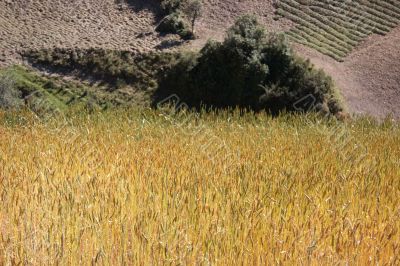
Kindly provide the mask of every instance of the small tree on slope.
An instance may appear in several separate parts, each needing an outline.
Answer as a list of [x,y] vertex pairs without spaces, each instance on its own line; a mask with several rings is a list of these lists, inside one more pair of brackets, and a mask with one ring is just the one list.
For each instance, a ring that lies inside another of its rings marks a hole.
[[195,24],[198,18],[201,17],[202,13],[202,4],[201,0],[189,0],[185,5],[184,12],[189,19],[191,23],[191,29],[193,34],[194,34]]

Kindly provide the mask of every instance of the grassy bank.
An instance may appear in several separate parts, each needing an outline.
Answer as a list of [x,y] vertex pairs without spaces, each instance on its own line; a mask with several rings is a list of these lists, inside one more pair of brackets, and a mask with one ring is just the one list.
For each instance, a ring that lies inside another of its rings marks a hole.
[[[46,115],[51,115],[55,113],[64,113],[73,110],[81,109],[83,111],[104,110],[117,107],[138,106],[150,105],[151,101],[151,94],[143,89],[120,82],[116,78],[112,85],[101,79],[76,77],[72,73],[64,72],[59,72],[58,75],[49,75],[44,71],[39,71],[31,67],[16,65],[6,68],[0,69],[0,86],[6,86],[6,90],[12,90],[16,92],[13,96],[13,99],[8,99],[16,109],[29,109],[41,116]],[[0,92],[0,98],[4,96]]]

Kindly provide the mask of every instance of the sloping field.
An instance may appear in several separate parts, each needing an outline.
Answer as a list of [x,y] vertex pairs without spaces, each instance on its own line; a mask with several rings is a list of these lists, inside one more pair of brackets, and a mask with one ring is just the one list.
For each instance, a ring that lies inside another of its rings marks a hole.
[[343,95],[351,112],[357,114],[368,114],[379,118],[383,118],[388,115],[393,115],[394,119],[400,117],[400,47],[400,27],[398,27],[385,36],[371,35],[352,53],[346,58],[344,62],[339,62],[332,58],[324,55],[313,49],[307,46],[295,44],[296,50],[304,56],[310,58],[315,65],[323,69],[332,76]]
[[297,42],[311,47],[340,61],[350,53],[362,41],[371,34],[377,34],[384,35],[400,24],[400,1],[396,0],[385,1],[377,0],[371,0],[367,1],[361,0],[352,1],[310,0],[306,1],[302,0],[282,0],[277,2],[278,9],[277,13],[295,22],[296,26],[288,32],[291,39]]
[[204,14],[200,20],[197,34],[201,36],[200,40],[195,41],[195,43],[203,43],[210,37],[217,39],[223,39],[223,34],[228,27],[231,26],[237,17],[244,14],[253,14],[257,16],[261,22],[265,24],[268,31],[285,31],[290,29],[293,24],[290,20],[284,19],[276,20],[274,15],[275,9],[273,0],[240,1],[236,0],[204,0]]
[[358,50],[348,56],[342,67],[352,76],[352,81],[357,84],[351,88],[342,87],[349,93],[347,99],[350,106],[362,113],[370,113],[382,117],[388,114],[393,114],[396,118],[400,118],[400,27],[398,27],[384,37],[372,36],[366,40]]
[[117,4],[114,0],[88,0],[82,1],[76,0],[72,1],[64,0],[57,1],[47,0],[36,0],[32,1],[18,0],[12,1],[0,0],[0,64],[15,62],[19,51],[29,49],[36,49],[58,47],[70,48],[74,47],[83,48],[94,48],[98,47],[110,49],[116,49],[142,52],[154,49],[166,39],[155,34],[153,29],[157,19],[158,6],[157,1],[137,0],[121,4]]

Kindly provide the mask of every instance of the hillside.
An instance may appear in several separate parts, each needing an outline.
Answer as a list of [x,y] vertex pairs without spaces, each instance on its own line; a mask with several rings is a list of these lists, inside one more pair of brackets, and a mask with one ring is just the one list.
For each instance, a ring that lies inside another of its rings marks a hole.
[[154,49],[166,39],[154,34],[153,30],[159,5],[154,1],[141,0],[118,4],[113,0],[105,0],[71,1],[63,0],[55,2],[50,0],[38,0],[30,1],[18,0],[14,1],[0,0],[0,60],[3,64],[17,61],[19,52],[28,49],[35,49],[59,47],[71,48],[75,47],[82,48],[93,48],[98,47],[110,49],[127,50],[142,52]]
[[364,40],[371,34],[376,34],[385,35],[400,24],[400,8],[397,1],[378,1],[374,0],[364,1],[359,0],[353,1],[332,1],[328,0],[312,1],[290,0],[281,0],[276,3],[277,9],[276,13],[291,20],[297,25],[288,32],[289,37],[294,41],[311,47],[322,53],[341,61],[355,49]]
[[[342,1],[297,1],[293,0],[271,1],[204,0],[204,16],[200,19],[197,29],[198,39],[189,43],[185,43],[184,47],[191,49],[199,49],[209,38],[222,39],[226,29],[240,14],[251,13],[257,15],[269,31],[287,31],[297,52],[301,55],[310,58],[313,63],[322,68],[331,75],[342,92],[350,110],[357,114],[367,114],[381,118],[390,114],[400,118],[400,41],[400,30],[399,26],[400,12],[400,0],[384,1],[356,1],[346,4]],[[0,66],[21,62],[20,52],[29,49],[36,49],[60,47],[69,48],[101,48],[142,52],[168,48],[183,43],[174,35],[161,36],[153,31],[160,18],[158,1],[130,0],[125,2],[109,0],[100,1],[90,0],[84,2],[60,0],[56,3],[47,0],[21,1],[0,0]]]

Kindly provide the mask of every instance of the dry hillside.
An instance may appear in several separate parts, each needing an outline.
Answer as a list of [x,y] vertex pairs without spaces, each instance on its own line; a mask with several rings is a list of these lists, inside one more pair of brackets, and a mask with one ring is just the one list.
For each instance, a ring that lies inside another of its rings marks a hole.
[[142,52],[156,47],[161,44],[164,39],[153,33],[158,6],[155,1],[140,0],[119,4],[112,0],[60,0],[56,1],[50,0],[35,0],[31,1],[19,0],[0,0],[0,61],[13,62],[18,56],[19,51],[24,49],[62,47],[78,47],[82,48],[97,47],[112,49],[123,49]]
[[[380,1],[352,1],[351,6],[338,5],[344,1],[303,1],[287,0],[283,1],[263,0],[205,0],[204,14],[198,25],[197,32],[199,39],[187,45],[193,48],[199,48],[209,38],[222,39],[226,28],[240,15],[246,13],[256,14],[270,31],[289,31],[292,40],[296,41],[295,48],[298,52],[329,73],[340,88],[351,111],[355,113],[368,114],[381,117],[391,114],[400,118],[400,28],[398,23],[400,19],[400,0]],[[19,51],[34,48],[69,47],[99,47],[137,51],[145,51],[167,47],[170,40],[176,40],[175,36],[160,36],[153,31],[158,19],[158,0],[128,0],[122,4],[118,3],[123,1],[105,0],[68,1],[64,0],[53,1],[47,0],[0,0],[0,65],[8,65],[19,61]],[[275,14],[278,9],[280,17]]]

